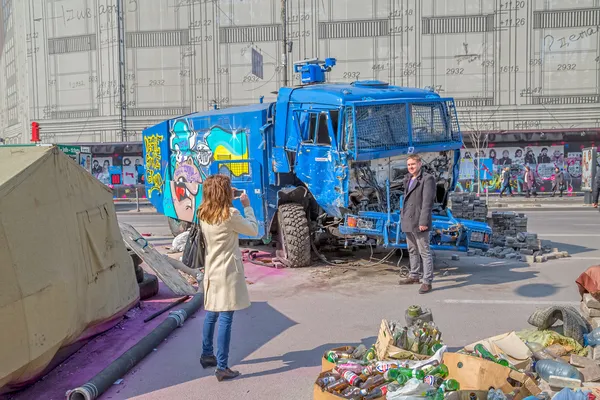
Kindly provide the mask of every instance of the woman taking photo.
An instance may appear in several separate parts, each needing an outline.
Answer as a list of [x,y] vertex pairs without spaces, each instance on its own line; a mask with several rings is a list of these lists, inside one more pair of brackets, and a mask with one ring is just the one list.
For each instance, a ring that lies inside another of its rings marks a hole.
[[[243,193],[239,199],[244,207],[245,218],[232,205],[234,190],[231,186],[230,178],[224,175],[214,175],[207,178],[202,185],[202,201],[197,215],[205,240],[206,248],[204,286],[204,307],[207,313],[204,321],[201,363],[204,368],[217,367],[215,374],[218,381],[233,379],[241,374],[237,371],[230,370],[228,363],[232,321],[234,311],[245,309],[251,306],[245,278],[241,252],[239,248],[239,235],[256,236],[258,232],[258,225],[247,195]],[[213,349],[214,333],[218,319],[217,354],[216,358]]]

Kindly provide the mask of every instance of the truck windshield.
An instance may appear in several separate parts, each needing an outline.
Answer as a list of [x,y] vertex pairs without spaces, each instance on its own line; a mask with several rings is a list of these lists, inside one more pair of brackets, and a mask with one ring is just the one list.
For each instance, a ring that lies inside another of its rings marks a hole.
[[451,113],[447,113],[443,101],[430,102],[399,103],[376,105],[356,105],[354,119],[351,115],[352,109],[347,109],[346,132],[349,136],[349,141],[350,148],[354,148],[356,139],[356,147],[359,152],[390,150],[413,145],[423,145],[450,142],[460,140],[458,128],[448,115],[453,116]]

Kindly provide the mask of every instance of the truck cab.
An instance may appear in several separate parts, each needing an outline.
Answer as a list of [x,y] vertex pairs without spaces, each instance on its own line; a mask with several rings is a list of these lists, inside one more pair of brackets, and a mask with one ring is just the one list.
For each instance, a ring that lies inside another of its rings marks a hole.
[[277,240],[280,261],[290,266],[309,265],[311,249],[324,243],[338,245],[377,245],[394,248],[407,248],[399,220],[403,197],[403,178],[407,174],[406,156],[418,152],[424,160],[423,168],[435,176],[437,183],[431,248],[465,251],[470,247],[487,249],[492,231],[486,224],[455,219],[447,206],[448,193],[453,190],[458,177],[459,157],[462,140],[453,99],[441,97],[431,90],[393,86],[381,81],[361,81],[350,83],[325,83],[325,75],[335,64],[335,59],[299,61],[294,67],[302,76],[302,86],[280,88],[276,102],[197,113],[165,121],[143,132],[147,195],[154,206],[174,222],[194,223],[196,210],[201,201],[202,181],[211,174],[228,174],[234,187],[247,191],[260,226],[258,237],[247,239]]

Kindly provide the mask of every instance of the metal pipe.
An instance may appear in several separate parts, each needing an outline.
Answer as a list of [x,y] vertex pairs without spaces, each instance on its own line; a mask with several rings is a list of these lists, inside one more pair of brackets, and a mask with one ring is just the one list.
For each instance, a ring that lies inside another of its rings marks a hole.
[[282,46],[283,54],[282,52],[283,80],[283,86],[288,86],[288,71],[287,54],[288,50],[287,37],[287,0],[281,0],[281,9],[282,31]]
[[185,296],[175,301],[163,308],[153,314],[145,319],[144,318],[144,323],[146,323],[150,321],[172,308],[180,304],[189,299],[190,296]]
[[94,400],[103,394],[117,380],[123,376],[164,341],[164,339],[178,327],[182,326],[185,320],[199,310],[203,303],[203,294],[199,293],[193,296],[192,300],[176,311],[171,311],[166,319],[151,332],[102,371],[85,384],[77,388],[67,391],[66,396],[67,400]]
[[139,194],[139,191],[137,187],[135,188],[136,196],[136,208],[137,212],[140,212]]

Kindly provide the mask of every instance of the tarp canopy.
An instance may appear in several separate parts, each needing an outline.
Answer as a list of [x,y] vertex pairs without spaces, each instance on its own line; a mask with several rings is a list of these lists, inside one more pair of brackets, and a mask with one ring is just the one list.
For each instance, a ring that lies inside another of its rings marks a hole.
[[33,381],[49,366],[59,350],[110,328],[140,297],[132,262],[121,236],[110,190],[55,147],[25,146],[0,146],[0,393]]

